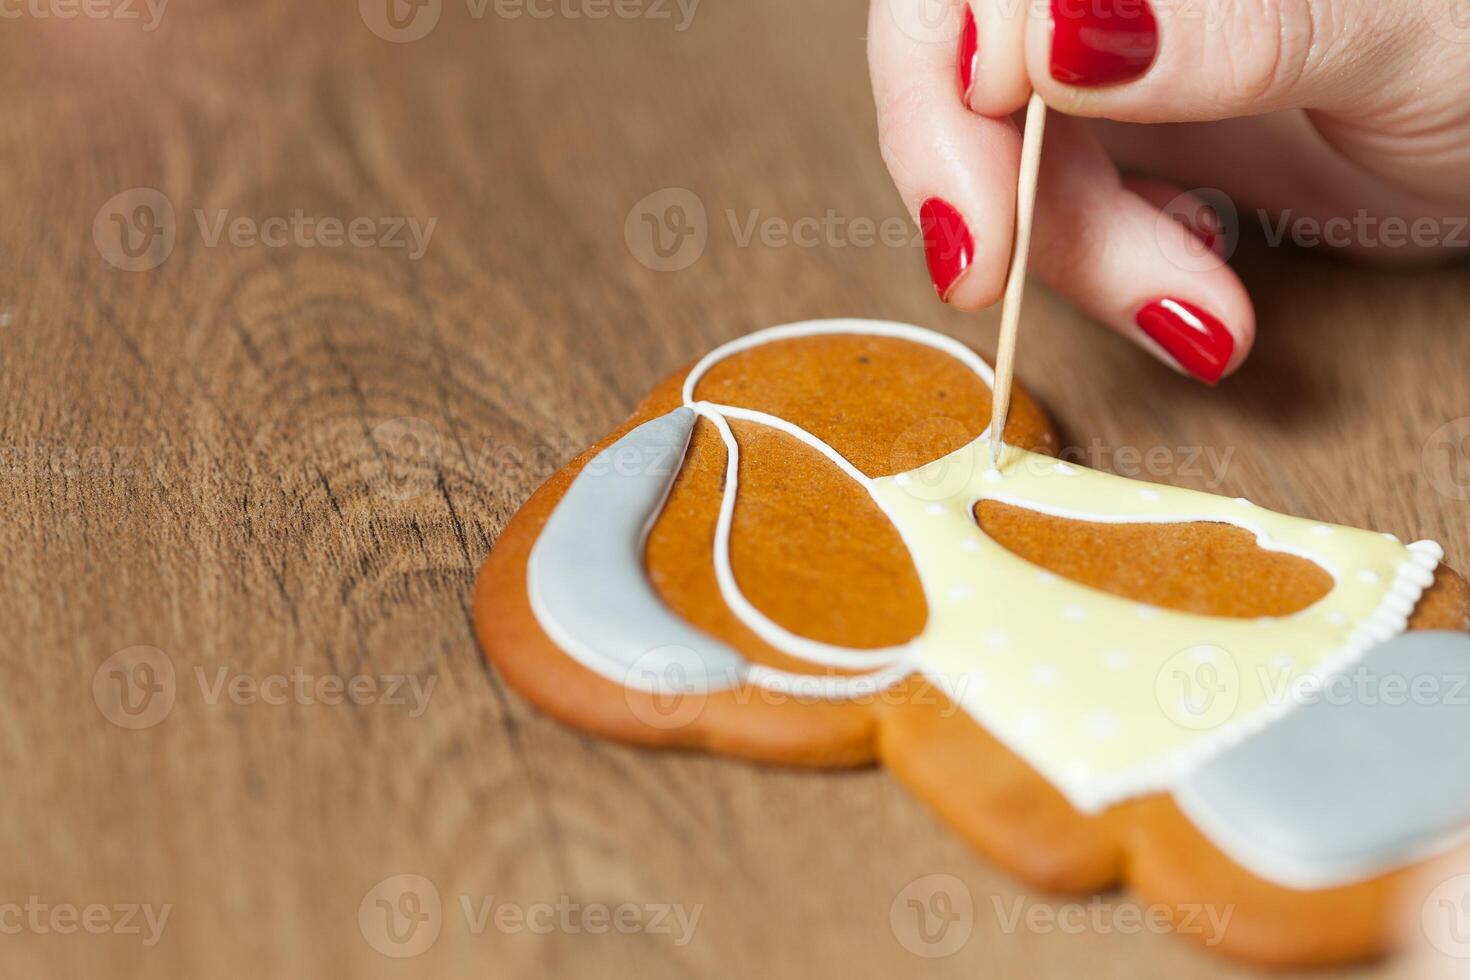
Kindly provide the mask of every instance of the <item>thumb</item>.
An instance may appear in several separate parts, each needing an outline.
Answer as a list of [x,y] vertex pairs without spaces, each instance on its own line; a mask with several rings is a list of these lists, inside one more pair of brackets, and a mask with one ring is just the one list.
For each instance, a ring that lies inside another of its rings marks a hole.
[[1027,72],[1049,106],[1067,114],[1146,123],[1207,121],[1293,109],[1310,109],[1321,133],[1343,153],[1389,179],[1453,198],[1465,196],[1470,154],[1470,60],[1464,37],[1436,27],[1461,0],[1217,0],[1197,4],[1160,0],[1050,0],[1050,17],[1032,17],[1027,26]]
[[1407,4],[1370,0],[1229,0],[1200,4],[1134,0],[1050,0],[1050,17],[1032,18],[1027,29],[1027,65],[1035,86],[1053,107],[1071,114],[1140,122],[1204,121],[1292,108],[1329,108],[1348,105],[1380,91],[1385,83],[1406,75],[1424,53],[1413,49],[1415,20],[1400,13]]

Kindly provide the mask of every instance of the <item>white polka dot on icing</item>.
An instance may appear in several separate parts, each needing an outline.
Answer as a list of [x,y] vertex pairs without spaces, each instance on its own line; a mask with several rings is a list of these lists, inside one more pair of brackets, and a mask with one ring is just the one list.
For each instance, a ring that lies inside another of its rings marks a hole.
[[971,588],[966,585],[957,585],[948,589],[946,593],[946,598],[955,602],[964,601],[970,598],[972,594]]
[[1316,536],[1321,537],[1331,536],[1334,532],[1332,528],[1326,525],[1318,524],[1311,527],[1311,533]]
[[1336,610],[1332,610],[1325,613],[1324,617],[1326,621],[1335,625],[1344,625],[1347,621],[1346,615],[1340,611]]
[[911,474],[907,473],[900,473],[895,478],[895,482],[900,486],[908,486],[912,479]]
[[989,482],[998,482],[1004,477],[999,469],[993,467],[983,472],[983,478]]
[[1134,608],[1135,613],[1138,617],[1148,619],[1155,618],[1161,613],[1158,608],[1142,603],[1138,603]]
[[1103,657],[1105,665],[1112,670],[1125,670],[1131,663],[1131,659],[1126,652],[1119,650],[1111,650],[1104,653]]
[[1116,735],[1120,727],[1119,719],[1115,714],[1105,711],[1091,711],[1083,718],[1083,727],[1089,737],[1099,740],[1107,739]]
[[984,635],[982,639],[985,645],[989,647],[996,648],[1007,646],[1010,641],[1010,636],[1007,632],[1000,630],[992,630]]
[[1044,585],[1050,585],[1054,584],[1059,580],[1057,575],[1049,571],[1043,570],[1036,573],[1036,581]]
[[1264,628],[1272,628],[1276,626],[1279,621],[1277,617],[1267,616],[1262,616],[1255,619],[1256,624]]
[[1139,491],[1139,495],[1143,500],[1152,502],[1161,499],[1161,495],[1158,491],[1150,489],[1144,489]]
[[1191,651],[1190,656],[1193,661],[1197,663],[1213,663],[1217,661],[1218,657],[1218,652],[1210,648],[1200,648]]
[[980,542],[973,538],[963,538],[960,542],[961,549],[967,551],[978,551],[980,548]]
[[[1168,689],[1151,682],[1163,657],[1206,640],[1245,656],[1245,674],[1280,650],[1292,652],[1307,671],[1348,640],[1350,626],[1329,627],[1322,613],[1341,608],[1355,627],[1405,560],[1403,545],[1339,527],[1333,537],[1313,537],[1313,523],[1268,513],[1250,501],[1195,497],[1158,486],[1159,504],[1143,503],[1138,494],[1146,485],[1115,480],[1077,465],[1075,476],[1054,475],[1067,468],[1016,451],[1018,466],[1007,468],[1002,482],[988,483],[982,476],[991,459],[982,438],[970,447],[978,464],[951,496],[918,494],[930,471],[916,471],[909,486],[885,480],[871,481],[873,496],[890,511],[931,596],[933,621],[924,643],[925,668],[935,677],[966,678],[977,665],[989,669],[990,690],[965,704],[984,709],[1002,737],[1031,709],[1042,715],[1027,722],[1040,736],[1023,744],[1040,771],[1069,776],[1090,763],[1092,778],[1113,786],[1138,786],[1132,776],[1162,779],[1165,761],[1200,758],[1192,750],[1203,741],[1218,741],[1219,731],[1186,732],[1157,708],[1169,705]],[[999,551],[975,524],[971,504],[978,496],[992,496],[1005,487],[1010,498],[1046,509],[1114,517],[1157,513],[1164,519],[1183,515],[1251,525],[1252,531],[1339,572],[1341,591],[1316,609],[1280,619],[1278,630],[1263,629],[1250,620],[1206,619],[1190,612],[1141,606],[1130,616],[1128,601],[1096,595],[1070,582],[1046,589],[1034,578],[1040,566],[983,560]],[[1122,727],[1111,743],[1088,743],[1082,726],[1093,709],[1114,711]],[[1069,672],[1052,690],[1029,684],[1031,671],[1043,659]],[[1269,701],[1275,688],[1261,682],[1245,685],[1241,714]],[[1007,649],[986,649],[987,632],[1007,620],[994,618],[1003,609],[1020,636],[995,636]],[[1072,800],[1086,806],[1108,802],[1108,787],[1079,785]],[[978,598],[969,604],[946,604],[946,591],[963,582]],[[1058,613],[1066,602],[1076,602],[1090,613],[1087,621],[1067,623]],[[1355,588],[1354,574],[1363,568],[1378,569],[1385,584]],[[1104,665],[1110,649],[1131,658],[1127,672],[1110,672]],[[727,559],[720,564],[722,592],[735,596]],[[726,480],[725,513],[734,507],[733,480]],[[1084,655],[1080,668],[1062,658],[1075,652]],[[1392,626],[1392,615],[1378,615],[1375,625]],[[970,554],[954,544],[973,538]],[[806,433],[815,448],[828,448]],[[1046,642],[1059,629],[1061,642]],[[693,381],[684,399],[692,402]]]
[[1363,569],[1356,574],[1359,581],[1369,584],[1378,584],[1381,580],[1381,576],[1376,572],[1370,569]]
[[936,503],[931,503],[926,506],[926,511],[929,515],[936,516],[940,516],[946,513],[946,509],[942,504]]
[[1081,621],[1087,619],[1087,612],[1085,608],[1079,605],[1073,604],[1068,604],[1062,607],[1062,614],[1065,619],[1072,621]]
[[1033,668],[1031,678],[1036,685],[1046,687],[1054,686],[1058,679],[1058,672],[1055,666],[1048,664],[1040,664]]

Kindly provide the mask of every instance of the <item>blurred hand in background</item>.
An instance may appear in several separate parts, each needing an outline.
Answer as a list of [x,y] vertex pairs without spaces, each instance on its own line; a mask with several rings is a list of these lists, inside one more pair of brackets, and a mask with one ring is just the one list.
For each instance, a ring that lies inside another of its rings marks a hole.
[[924,230],[930,274],[943,300],[968,311],[1000,299],[1011,251],[1021,143],[1017,119],[1034,90],[1054,112],[1047,128],[1030,268],[1060,294],[1177,369],[1211,385],[1240,365],[1252,345],[1256,322],[1249,296],[1227,262],[1239,226],[1221,210],[1250,209],[1271,244],[1321,245],[1379,262],[1414,262],[1470,252],[1466,213],[1470,200],[1470,0],[871,0],[869,54],[883,156],[903,199]]

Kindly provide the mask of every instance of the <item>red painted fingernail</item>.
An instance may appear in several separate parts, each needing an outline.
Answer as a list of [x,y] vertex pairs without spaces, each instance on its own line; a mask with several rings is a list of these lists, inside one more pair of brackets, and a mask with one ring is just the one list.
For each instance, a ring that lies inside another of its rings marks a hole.
[[1130,81],[1145,73],[1154,60],[1158,46],[1157,22],[1147,0],[1051,0],[1053,35],[1051,61],[1051,72],[1054,79],[1072,85],[1090,87]]
[[1135,321],[1145,334],[1157,343],[1187,371],[1203,382],[1213,385],[1219,381],[1229,362],[1235,346],[1234,338],[1222,322],[1210,314],[1192,304],[1177,299],[1165,298],[1149,302],[1135,315]]
[[961,35],[959,57],[960,88],[963,102],[968,105],[969,96],[976,77],[978,66],[978,32],[972,9],[967,3],[964,14],[964,27]]
[[946,302],[955,283],[971,264],[974,254],[973,238],[962,216],[952,205],[936,196],[924,201],[920,209],[920,219],[929,273],[941,299]]

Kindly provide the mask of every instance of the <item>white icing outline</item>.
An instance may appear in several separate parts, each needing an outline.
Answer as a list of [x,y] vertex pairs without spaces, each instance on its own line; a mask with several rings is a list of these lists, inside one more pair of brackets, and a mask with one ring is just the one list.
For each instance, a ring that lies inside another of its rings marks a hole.
[[[1265,703],[1241,717],[1200,736],[1196,742],[1173,751],[1162,758],[1135,768],[1130,773],[1108,779],[1093,779],[1087,789],[1058,783],[1058,787],[1083,813],[1096,814],[1117,803],[1159,792],[1171,792],[1188,773],[1271,725],[1299,706],[1290,697]],[[1426,573],[1431,581],[1444,552],[1435,541],[1422,540],[1406,546],[1411,556],[1396,571],[1394,583],[1379,604],[1366,616],[1342,646],[1293,679],[1293,684],[1309,678],[1323,682],[1352,668],[1370,648],[1405,631],[1408,617],[1427,584],[1422,581]],[[1407,612],[1402,608],[1402,601],[1409,601]],[[1026,758],[1023,748],[1016,748],[1017,753]]]
[[728,342],[712,350],[697,362],[686,377],[682,391],[684,404],[692,405],[695,400],[693,395],[698,383],[712,366],[732,355],[773,341],[812,336],[839,334],[858,334],[905,339],[946,352],[972,369],[993,391],[995,378],[991,367],[968,347],[960,342],[926,328],[896,322],[849,318],[802,321],[763,329]]
[[965,364],[993,390],[994,376],[990,366],[964,344],[921,327],[884,321],[853,319],[832,319],[805,321],[768,328],[737,338],[710,351],[691,368],[682,385],[683,403],[716,426],[727,451],[726,475],[714,545],[715,574],[723,599],[740,620],[767,643],[790,656],[816,664],[841,669],[877,668],[876,674],[907,676],[917,670],[917,639],[888,648],[856,649],[820,642],[790,632],[767,617],[750,602],[737,583],[730,558],[730,536],[738,488],[739,446],[726,420],[732,418],[773,428],[815,449],[866,490],[895,528],[900,528],[872,491],[874,481],[828,444],[790,421],[760,411],[695,399],[696,388],[710,368],[733,355],[779,340],[826,335],[857,334],[903,339],[943,351]]
[[[696,363],[683,381],[683,403],[717,426],[729,455],[715,546],[716,575],[723,597],[734,613],[766,642],[794,657],[829,666],[867,665],[880,656],[893,657],[887,668],[898,671],[912,657],[919,672],[927,674],[918,659],[919,636],[909,643],[879,651],[862,651],[825,644],[788,632],[756,609],[739,588],[729,558],[729,537],[738,485],[738,445],[724,417],[770,426],[819,451],[866,490],[902,536],[902,528],[873,493],[873,481],[822,440],[789,421],[762,412],[695,399],[697,385],[714,365],[733,355],[779,340],[834,334],[858,334],[906,339],[947,353],[964,363],[993,390],[994,376],[990,366],[962,343],[924,328],[884,321],[838,319],[801,322],[760,330],[717,347]],[[1055,776],[1046,777],[1082,812],[1095,813],[1131,798],[1171,789],[1185,773],[1258,732],[1291,710],[1290,700],[1262,706],[1158,760],[1118,777],[1089,780],[1086,788]],[[1397,568],[1393,585],[1342,646],[1319,661],[1306,675],[1323,680],[1351,667],[1372,645],[1401,633],[1444,553],[1432,540],[1407,545],[1411,556]],[[1244,517],[1209,515],[1156,517],[1077,511],[994,494],[969,501],[968,510],[981,500],[992,499],[1061,518],[1119,524],[1225,523],[1252,533],[1261,548],[1309,560],[1333,577],[1333,592],[1342,582],[1341,571],[1306,550],[1275,541],[1260,525]],[[987,729],[1040,772],[1023,746],[1008,742],[997,726]],[[1291,616],[1308,616],[1326,597]],[[970,445],[980,445],[988,436],[989,426]],[[1165,615],[1172,611],[1162,607],[1140,603]],[[925,594],[931,606],[938,597]]]
[[[873,491],[875,482],[825,442],[787,420],[758,411],[695,399],[696,387],[712,366],[735,354],[776,341],[813,336],[850,334],[889,337],[915,342],[947,353],[969,367],[993,392],[994,378],[992,368],[961,342],[918,326],[862,319],[835,319],[798,322],[757,331],[715,348],[698,361],[683,380],[682,403],[716,426],[727,451],[726,471],[714,545],[715,576],[723,598],[737,618],[770,645],[795,658],[836,669],[874,668],[865,674],[834,676],[798,674],[749,663],[742,675],[750,683],[772,691],[812,693],[819,698],[848,699],[877,693],[917,672],[928,676],[919,654],[921,635],[900,646],[866,650],[837,646],[794,634],[765,616],[746,597],[736,581],[730,557],[730,535],[739,480],[739,446],[727,421],[731,418],[771,427],[818,451],[868,492],[902,537],[902,527]],[[1175,790],[1184,775],[1288,714],[1295,705],[1288,699],[1267,703],[1155,761],[1143,764],[1121,776],[1088,779],[1086,784],[1047,773],[1000,727],[987,724],[987,730],[1051,782],[1080,811],[1093,814],[1137,796]],[[1401,633],[1444,554],[1439,544],[1426,540],[1407,545],[1409,556],[1396,571],[1391,588],[1340,647],[1320,660],[1305,676],[1324,680],[1350,668],[1370,647]],[[1276,542],[1254,521],[1217,515],[1151,517],[1144,515],[1077,511],[996,494],[971,499],[969,511],[981,500],[992,499],[1061,518],[1119,524],[1225,523],[1251,532],[1262,549],[1296,555],[1322,568],[1333,578],[1333,592],[1341,582],[1341,572],[1303,549]],[[1232,849],[1232,856],[1265,877],[1291,887],[1290,874],[1281,879],[1260,861],[1244,859]],[[1146,603],[1137,604],[1166,615],[1172,611]],[[967,707],[965,711],[984,725],[989,720]],[[1292,616],[1307,615],[1325,598]],[[970,445],[988,439],[988,427]],[[932,606],[940,598],[927,593],[925,598]]]
[[[770,425],[834,457],[835,451],[798,427],[762,413],[697,402],[688,406],[716,425],[727,450],[726,473],[714,544],[714,561],[717,580],[723,597],[734,613],[764,641],[790,655],[817,664],[840,669],[891,668],[908,659],[915,650],[911,643],[886,648],[862,649],[844,647],[813,640],[790,632],[760,612],[746,597],[736,581],[730,556],[730,540],[734,508],[738,491],[739,446],[721,410],[744,420]],[[869,489],[870,481],[858,472],[865,489]],[[843,461],[850,470],[852,465]]]
[[1427,841],[1420,841],[1397,857],[1365,857],[1341,856],[1328,868],[1320,862],[1302,861],[1282,852],[1269,850],[1262,842],[1216,816],[1215,811],[1200,801],[1187,783],[1173,791],[1174,802],[1195,827],[1226,855],[1256,876],[1297,891],[1316,891],[1359,883],[1391,871],[1423,862],[1455,850],[1470,842],[1470,826]]
[[[1332,578],[1334,588],[1343,581],[1339,571],[1325,559],[1311,553],[1305,549],[1276,541],[1258,523],[1237,517],[1214,515],[1208,516],[1190,515],[1153,517],[1103,512],[1092,512],[1045,504],[1002,493],[993,493],[987,496],[976,497],[968,504],[971,510],[981,501],[994,501],[1059,518],[1092,523],[1119,524],[1153,524],[1158,525],[1200,523],[1226,524],[1251,533],[1257,546],[1264,550],[1291,555],[1307,561],[1320,568]],[[1331,589],[1321,599],[1297,612],[1279,618],[1285,619],[1308,614],[1331,594]],[[1171,611],[1163,607],[1153,607],[1163,612]]]
[[[645,685],[633,682],[628,666],[612,659],[601,651],[579,639],[551,614],[538,586],[537,568],[544,556],[538,540],[527,559],[527,591],[530,608],[543,629],[556,645],[590,669],[611,681],[655,693],[663,693],[657,685]],[[641,557],[646,548],[647,540],[672,491],[674,480],[670,479],[657,504],[650,512],[639,531],[638,550]],[[681,466],[693,434],[692,426],[676,454]]]

